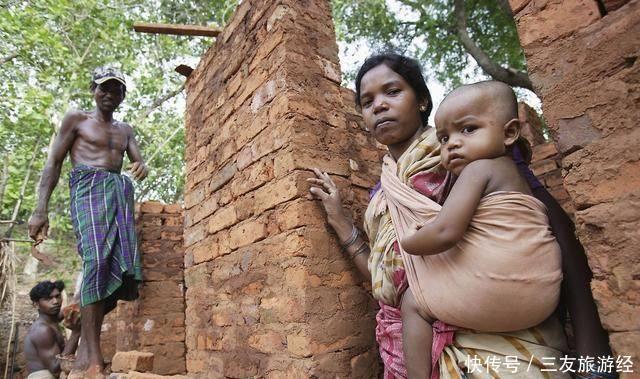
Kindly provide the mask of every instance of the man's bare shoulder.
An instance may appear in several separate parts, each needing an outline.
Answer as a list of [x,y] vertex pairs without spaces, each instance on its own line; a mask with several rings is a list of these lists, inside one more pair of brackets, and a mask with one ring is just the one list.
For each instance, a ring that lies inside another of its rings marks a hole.
[[55,329],[49,325],[36,321],[29,329],[25,338],[25,343],[31,343],[37,346],[40,346],[55,343],[57,335]]
[[132,126],[128,123],[123,121],[117,120],[114,119],[113,122],[114,125],[120,128],[122,128],[128,130],[133,130]]
[[77,127],[81,123],[86,120],[90,117],[90,112],[79,110],[69,110],[65,115],[62,121],[61,126],[62,131],[67,130]]
[[65,114],[64,119],[72,120],[77,122],[82,121],[89,118],[91,113],[91,112],[80,110],[72,109]]

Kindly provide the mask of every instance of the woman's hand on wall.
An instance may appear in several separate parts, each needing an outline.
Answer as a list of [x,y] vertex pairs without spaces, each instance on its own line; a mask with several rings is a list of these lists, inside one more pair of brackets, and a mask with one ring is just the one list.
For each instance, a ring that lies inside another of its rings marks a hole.
[[309,191],[313,198],[320,200],[326,213],[328,222],[336,232],[341,241],[348,239],[353,229],[353,224],[350,218],[345,214],[338,188],[327,173],[314,168],[313,171],[317,178],[309,178],[306,180],[312,184]]

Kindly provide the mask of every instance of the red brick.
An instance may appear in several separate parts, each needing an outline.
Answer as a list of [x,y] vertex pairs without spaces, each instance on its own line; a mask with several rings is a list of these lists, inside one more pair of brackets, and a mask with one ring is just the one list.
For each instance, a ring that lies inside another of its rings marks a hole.
[[164,213],[177,214],[182,213],[182,204],[178,203],[174,204],[166,204],[164,207]]
[[200,244],[193,246],[193,250],[190,250],[193,256],[193,264],[198,264],[202,262],[208,261],[218,256],[218,252],[219,252],[217,243],[208,242],[204,243],[201,242]]
[[236,157],[237,167],[240,170],[242,170],[248,166],[253,162],[251,146],[246,146],[240,150]]
[[205,197],[205,193],[206,187],[203,183],[197,187],[185,191],[185,200],[184,205],[186,209],[189,209],[203,201]]
[[282,336],[278,333],[274,331],[267,331],[263,333],[257,333],[250,336],[248,341],[248,345],[260,352],[268,354],[278,353],[284,351],[284,341]]
[[281,230],[289,230],[297,228],[301,226],[310,225],[324,225],[326,221],[326,218],[324,213],[317,201],[312,201],[302,198],[300,198],[286,204],[276,213],[275,220]]
[[164,208],[164,206],[161,202],[155,201],[149,201],[141,203],[141,212],[146,213],[162,213]]
[[308,357],[313,354],[312,343],[311,338],[303,334],[291,334],[287,336],[287,350],[292,354],[297,357]]
[[535,162],[543,160],[549,158],[553,157],[559,153],[554,142],[550,142],[548,143],[541,144],[532,147],[532,161]]
[[280,30],[274,33],[268,34],[268,38],[261,44],[252,60],[251,64],[249,66],[249,71],[253,71],[258,65],[263,62],[267,55],[273,51],[275,47],[279,45],[283,39],[284,32]]
[[206,225],[201,223],[194,226],[187,228],[184,233],[184,243],[185,247],[190,246],[204,238],[206,234]]
[[547,188],[551,188],[561,186],[563,185],[563,180],[561,172],[562,171],[558,169],[558,170],[548,173],[544,178],[544,183]]
[[244,170],[238,180],[234,180],[231,185],[231,193],[236,197],[244,194],[260,186],[273,179],[274,174],[272,160],[268,157],[266,157],[261,160],[256,162]]
[[303,169],[310,170],[315,167],[322,171],[337,175],[346,176],[350,175],[349,163],[349,159],[334,152],[316,151],[308,146],[300,146],[300,148],[290,151],[280,153],[276,158],[274,162],[274,172],[276,177],[280,177],[297,169]]
[[190,209],[188,214],[190,216],[188,220],[189,221],[188,226],[199,222],[203,219],[214,213],[219,207],[217,198],[213,196],[207,197],[207,199]]
[[208,223],[208,233],[211,234],[235,224],[238,220],[235,206],[232,204],[220,209],[209,218]]
[[534,175],[539,176],[557,169],[559,167],[558,166],[555,160],[549,159],[548,160],[544,160],[535,162],[530,165],[532,171],[533,171]]
[[139,371],[144,372],[151,371],[153,368],[154,355],[148,352],[132,351],[128,351],[124,352],[118,352],[114,355],[111,366],[111,370],[115,372],[120,372]]
[[[168,216],[163,218],[163,225],[170,226],[184,226],[184,219],[181,213],[180,215],[172,216]],[[166,208],[168,206],[165,206],[165,210]],[[169,214],[173,214],[175,213],[171,213]]]
[[263,239],[267,236],[267,231],[265,222],[261,219],[251,219],[237,225],[230,230],[229,244],[232,249],[238,248]]
[[132,371],[128,373],[128,379],[189,379],[189,377],[188,376],[180,375],[161,375],[149,373],[142,373],[134,371]]
[[208,189],[209,193],[217,191],[218,189],[222,187],[227,183],[233,178],[237,171],[237,167],[235,162],[230,162],[224,167],[219,171],[216,174],[209,183]]
[[[259,214],[266,210],[274,207],[279,204],[297,197],[303,194],[302,190],[299,186],[299,182],[301,182],[303,177],[300,173],[293,173],[280,179],[271,182],[258,189],[252,193],[255,201],[254,206],[255,213]],[[306,177],[310,177],[310,174],[306,174]]]

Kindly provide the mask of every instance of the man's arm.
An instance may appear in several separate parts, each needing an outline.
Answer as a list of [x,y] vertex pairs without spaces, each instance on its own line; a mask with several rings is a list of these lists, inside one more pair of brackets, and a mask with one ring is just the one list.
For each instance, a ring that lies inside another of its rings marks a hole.
[[70,150],[76,137],[76,127],[80,112],[74,111],[66,114],[62,122],[60,130],[55,139],[42,174],[38,190],[38,200],[37,205],[29,221],[29,234],[32,239],[41,241],[47,235],[48,227],[48,205],[52,192],[58,182],[63,162],[67,154]]
[[400,243],[406,252],[413,255],[432,255],[440,253],[454,246],[463,236],[473,216],[488,183],[492,166],[490,160],[479,160],[470,163],[461,173],[437,217],[433,221],[428,223],[412,234],[404,238]]
[[43,368],[48,370],[53,374],[60,372],[60,364],[56,356],[56,355],[60,354],[60,346],[57,344],[55,331],[51,327],[40,325],[37,329],[30,332],[30,340],[40,364]]
[[148,169],[143,159],[139,148],[132,128],[128,124],[129,133],[128,142],[126,152],[129,159],[131,163],[129,169],[133,177],[137,180],[142,180],[146,178],[148,174]]

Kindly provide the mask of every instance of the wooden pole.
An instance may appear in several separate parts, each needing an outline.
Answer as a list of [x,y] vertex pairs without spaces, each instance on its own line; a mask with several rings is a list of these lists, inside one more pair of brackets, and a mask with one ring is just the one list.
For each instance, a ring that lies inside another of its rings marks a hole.
[[170,24],[163,24],[143,23],[139,22],[134,24],[134,30],[137,32],[159,34],[182,35],[200,36],[215,37],[221,33],[221,28],[216,28],[194,25]]

